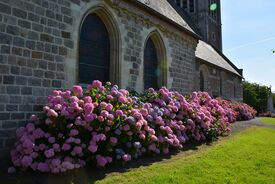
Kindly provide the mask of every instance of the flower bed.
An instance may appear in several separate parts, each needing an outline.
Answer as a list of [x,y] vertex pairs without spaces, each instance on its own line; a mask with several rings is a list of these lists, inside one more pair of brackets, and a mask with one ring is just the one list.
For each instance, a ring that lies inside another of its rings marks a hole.
[[31,122],[24,127],[18,128],[16,132],[17,140],[15,147],[11,152],[11,157],[14,167],[9,167],[9,172],[14,172],[17,170],[31,170],[43,172],[60,173],[80,168],[86,165],[95,165],[98,167],[106,167],[109,163],[126,162],[139,157],[145,154],[167,154],[173,149],[181,149],[187,141],[192,140],[200,142],[209,139],[211,140],[230,131],[230,124],[236,120],[249,119],[255,116],[254,110],[247,106],[246,104],[213,99],[205,92],[194,92],[190,95],[186,97],[177,92],[170,91],[166,88],[162,88],[157,91],[150,89],[142,96],[134,96],[124,89],[120,89],[116,86],[111,86],[110,82],[103,86],[100,81],[93,81],[92,85],[88,85],[86,92],[79,86],[74,86],[72,90],[60,91],[55,90],[48,98],[48,102],[44,108],[44,117],[38,119],[34,114],[31,118]]

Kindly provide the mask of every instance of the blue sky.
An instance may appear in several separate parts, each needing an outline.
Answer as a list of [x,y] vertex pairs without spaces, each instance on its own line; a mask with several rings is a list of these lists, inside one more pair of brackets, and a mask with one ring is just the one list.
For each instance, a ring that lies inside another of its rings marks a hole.
[[223,51],[228,58],[239,68],[244,68],[244,75],[245,79],[251,82],[255,82],[269,86],[272,85],[272,90],[275,91],[275,54],[272,53],[272,49],[275,49],[275,0],[241,0],[237,1],[229,0],[221,0],[222,8],[223,45]]

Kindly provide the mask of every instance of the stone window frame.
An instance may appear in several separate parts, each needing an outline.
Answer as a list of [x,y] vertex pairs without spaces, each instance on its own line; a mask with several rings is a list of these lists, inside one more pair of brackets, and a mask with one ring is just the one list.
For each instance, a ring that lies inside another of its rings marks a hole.
[[[154,29],[150,31],[146,38],[143,42],[143,57],[144,55],[144,50],[148,39],[151,38],[155,46],[157,54],[158,64],[158,68],[160,72],[160,76],[158,78],[158,85],[156,85],[160,88],[164,86],[168,87],[167,86],[168,74],[168,65],[167,48],[166,46],[163,38],[164,38],[161,34],[157,29]],[[142,60],[142,89],[145,90],[144,87],[144,60]]]
[[122,68],[121,60],[122,48],[121,33],[118,22],[119,22],[116,17],[110,6],[105,2],[91,2],[87,3],[83,3],[79,10],[74,16],[76,18],[72,26],[73,28],[72,33],[72,37],[75,42],[75,52],[70,53],[70,56],[66,60],[67,86],[69,87],[79,83],[79,48],[81,28],[84,21],[86,17],[90,14],[95,13],[102,21],[105,25],[109,34],[110,44],[110,81],[114,84],[121,85],[121,66]]

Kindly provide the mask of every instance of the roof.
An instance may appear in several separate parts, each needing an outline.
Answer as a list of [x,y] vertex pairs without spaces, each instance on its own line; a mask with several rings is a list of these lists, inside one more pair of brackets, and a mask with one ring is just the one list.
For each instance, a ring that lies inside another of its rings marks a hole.
[[243,76],[239,73],[239,69],[231,63],[229,59],[221,53],[220,53],[216,50],[210,45],[205,42],[200,40],[197,46],[195,54],[197,58],[198,58],[209,63],[224,69],[237,75],[241,77]]
[[167,0],[131,0],[132,4],[133,3],[144,5],[142,6],[150,9],[148,10],[154,10],[149,12],[161,15],[164,18],[171,21],[185,30],[190,33],[197,38],[199,38],[199,37],[195,31],[191,28],[181,15],[179,15],[177,11],[173,8]]

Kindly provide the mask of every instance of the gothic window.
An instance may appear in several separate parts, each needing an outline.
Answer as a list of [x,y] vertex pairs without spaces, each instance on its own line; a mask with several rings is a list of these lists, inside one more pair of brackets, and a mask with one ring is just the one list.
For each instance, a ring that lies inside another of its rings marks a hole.
[[181,6],[181,0],[176,0],[176,4],[179,6]]
[[187,0],[182,0],[182,8],[185,9],[187,8]]
[[82,26],[80,35],[79,50],[79,83],[86,84],[90,83],[94,80],[99,80],[103,82],[106,82],[110,80],[109,76],[110,70],[110,42],[109,35],[107,29],[105,25],[99,17],[95,14],[89,14],[85,19]]
[[205,89],[204,83],[205,83],[204,75],[202,71],[200,71],[200,91],[204,91]]
[[151,87],[155,89],[159,88],[158,87],[158,77],[159,73],[158,68],[158,64],[157,51],[152,39],[150,38],[149,38],[146,43],[145,49],[144,52],[144,89],[147,89]]
[[195,1],[193,0],[189,0],[189,11],[190,13],[194,13],[195,11]]

